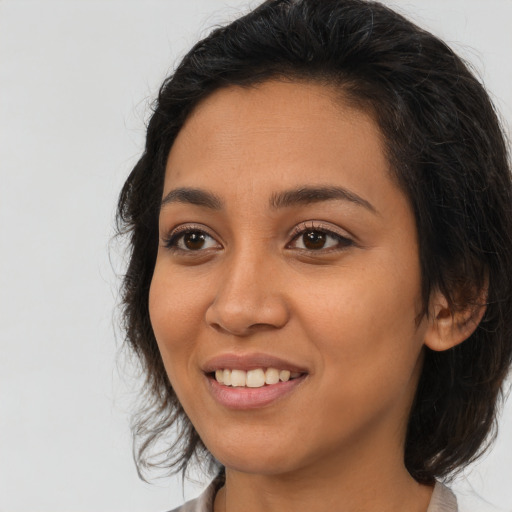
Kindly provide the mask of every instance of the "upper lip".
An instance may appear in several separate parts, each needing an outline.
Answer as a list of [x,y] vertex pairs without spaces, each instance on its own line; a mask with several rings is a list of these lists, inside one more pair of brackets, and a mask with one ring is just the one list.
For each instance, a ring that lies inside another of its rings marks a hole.
[[244,354],[224,353],[213,357],[207,360],[201,369],[206,373],[210,373],[220,369],[237,369],[247,371],[259,368],[275,368],[281,370],[288,370],[292,372],[308,373],[305,367],[279,357],[262,353]]

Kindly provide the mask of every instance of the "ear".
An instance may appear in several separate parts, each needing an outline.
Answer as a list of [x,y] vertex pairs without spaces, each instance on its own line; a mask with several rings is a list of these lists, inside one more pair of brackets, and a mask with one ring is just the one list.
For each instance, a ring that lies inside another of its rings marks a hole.
[[479,296],[484,300],[478,300],[474,303],[468,305],[463,309],[453,310],[444,295],[439,291],[434,293],[431,298],[429,312],[428,325],[424,340],[426,346],[435,351],[442,351],[447,350],[461,343],[469,337],[474,332],[481,320],[486,310],[485,299],[487,292],[486,287]]

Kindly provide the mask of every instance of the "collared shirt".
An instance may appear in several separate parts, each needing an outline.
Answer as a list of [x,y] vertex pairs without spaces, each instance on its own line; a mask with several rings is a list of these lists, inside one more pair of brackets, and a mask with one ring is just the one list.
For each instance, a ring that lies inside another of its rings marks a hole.
[[[213,512],[214,498],[221,484],[218,480],[214,480],[200,496],[169,512]],[[438,481],[435,485],[429,506],[426,512],[458,512],[457,500],[452,491]]]

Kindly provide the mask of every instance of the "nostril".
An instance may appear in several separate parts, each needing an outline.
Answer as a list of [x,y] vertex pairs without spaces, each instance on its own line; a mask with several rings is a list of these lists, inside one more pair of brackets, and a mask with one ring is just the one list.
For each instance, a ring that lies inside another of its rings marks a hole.
[[270,329],[274,328],[274,326],[270,324],[264,323],[256,323],[248,327],[252,330],[262,330],[272,328]]
[[211,328],[220,333],[228,334],[239,337],[246,337],[256,333],[279,328],[271,324],[263,323],[258,323],[247,325],[248,326],[231,324],[224,326],[217,322],[215,322],[208,324]]
[[209,326],[215,330],[215,331],[220,332],[225,332],[225,328],[224,330],[218,323],[209,323]]

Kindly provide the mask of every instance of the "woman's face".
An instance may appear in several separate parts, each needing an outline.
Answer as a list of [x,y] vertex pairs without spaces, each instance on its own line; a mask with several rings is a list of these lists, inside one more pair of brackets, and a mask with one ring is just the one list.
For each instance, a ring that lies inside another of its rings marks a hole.
[[392,181],[380,131],[370,116],[343,103],[331,89],[321,85],[270,81],[252,88],[229,87],[215,92],[196,108],[178,135],[168,158],[159,224],[160,242],[150,293],[151,322],[170,381],[184,409],[207,447],[226,467],[246,472],[277,474],[364,457],[393,457],[402,460],[406,424],[420,370],[426,321],[416,322],[421,307],[420,272],[415,221],[406,197]]

